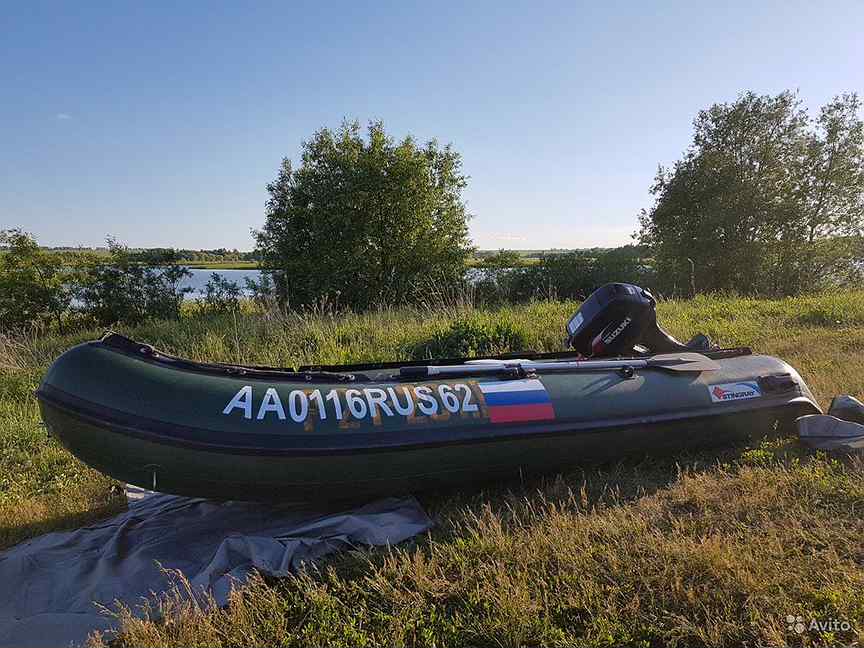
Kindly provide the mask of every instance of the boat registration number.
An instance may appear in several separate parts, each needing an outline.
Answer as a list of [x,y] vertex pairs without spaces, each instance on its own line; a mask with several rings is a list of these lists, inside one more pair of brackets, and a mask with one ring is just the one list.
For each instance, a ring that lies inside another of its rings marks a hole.
[[365,420],[377,425],[388,419],[404,419],[406,423],[441,422],[457,417],[482,419],[494,423],[509,423],[553,419],[555,415],[548,393],[539,379],[486,382],[471,381],[450,383],[399,385],[380,387],[281,390],[273,386],[268,387],[248,385],[241,387],[222,410],[222,414],[254,421],[276,420],[300,424],[311,430],[317,422],[335,421],[342,427],[353,427]]
[[452,384],[354,388],[344,388],[279,391],[275,386],[259,390],[260,397],[250,384],[242,387],[221,412],[227,416],[239,411],[244,419],[261,421],[272,419],[305,423],[311,418],[319,420],[356,421],[386,417],[433,417],[445,415],[480,413],[480,403],[471,385],[464,383]]

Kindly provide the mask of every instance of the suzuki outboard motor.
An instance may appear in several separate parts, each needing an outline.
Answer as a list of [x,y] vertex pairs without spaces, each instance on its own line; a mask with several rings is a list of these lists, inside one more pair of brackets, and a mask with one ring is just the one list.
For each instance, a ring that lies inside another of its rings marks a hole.
[[667,353],[679,351],[701,351],[709,349],[711,343],[706,336],[699,334],[686,344],[680,343],[658,325],[656,317],[656,300],[649,291],[631,284],[611,283],[601,287],[589,296],[567,324],[567,345],[585,357],[625,356]]

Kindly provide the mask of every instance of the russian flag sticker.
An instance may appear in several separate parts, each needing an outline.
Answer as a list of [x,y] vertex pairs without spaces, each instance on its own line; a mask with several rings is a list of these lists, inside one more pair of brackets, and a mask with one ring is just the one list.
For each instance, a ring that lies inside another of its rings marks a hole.
[[549,396],[540,379],[525,379],[521,380],[481,383],[477,384],[483,394],[489,416],[490,423],[503,423],[522,422],[555,419],[555,413]]

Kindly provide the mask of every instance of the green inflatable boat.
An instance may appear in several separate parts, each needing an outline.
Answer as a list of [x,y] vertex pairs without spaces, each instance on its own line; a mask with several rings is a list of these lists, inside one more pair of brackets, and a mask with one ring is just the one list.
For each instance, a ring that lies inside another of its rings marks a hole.
[[[692,351],[692,346],[664,353],[585,358],[584,348],[560,353],[330,367],[312,366],[292,370],[197,363],[181,359],[115,334],[70,349],[52,364],[37,392],[43,418],[50,432],[82,461],[119,480],[164,492],[212,498],[306,502],[427,490],[514,475],[554,471],[578,463],[608,460],[635,453],[672,453],[687,447],[722,445],[769,432],[819,408],[798,373],[782,360],[741,349]],[[615,317],[598,333],[601,342],[622,325]],[[583,314],[581,325],[596,326],[603,322]],[[573,347],[574,325],[568,327]]]

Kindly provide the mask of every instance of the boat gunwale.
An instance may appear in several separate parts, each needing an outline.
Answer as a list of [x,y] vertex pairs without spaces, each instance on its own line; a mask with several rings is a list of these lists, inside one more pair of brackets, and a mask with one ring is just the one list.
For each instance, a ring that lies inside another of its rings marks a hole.
[[[398,369],[405,367],[413,367],[467,364],[477,360],[588,360],[572,350],[552,352],[516,352],[478,357],[445,358],[331,365],[318,364],[302,365],[294,368],[200,362],[168,354],[158,350],[152,346],[109,331],[104,334],[101,339],[86,343],[145,362],[176,370],[215,375],[227,375],[231,377],[295,379],[299,382],[318,382],[330,384],[344,382],[375,382],[370,377],[353,372]],[[750,347],[733,347],[698,352],[702,355],[713,360],[719,360],[754,355]],[[622,361],[651,359],[652,355],[608,358]],[[387,379],[393,382],[413,382],[414,380],[394,374]]]

